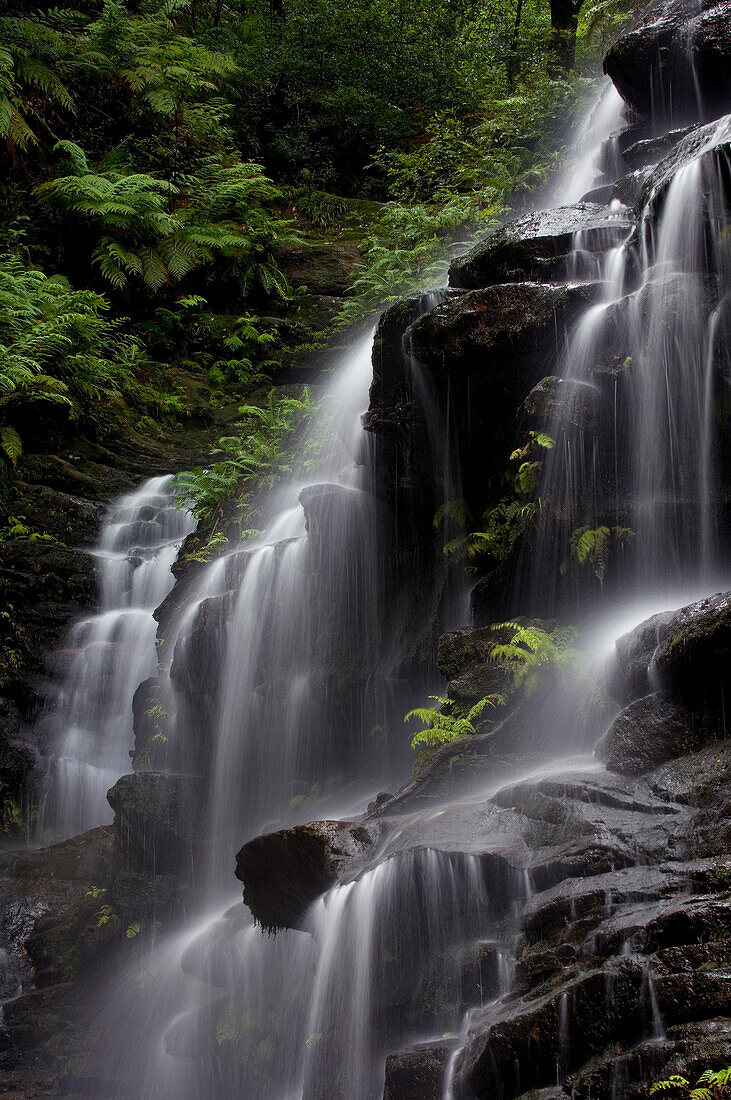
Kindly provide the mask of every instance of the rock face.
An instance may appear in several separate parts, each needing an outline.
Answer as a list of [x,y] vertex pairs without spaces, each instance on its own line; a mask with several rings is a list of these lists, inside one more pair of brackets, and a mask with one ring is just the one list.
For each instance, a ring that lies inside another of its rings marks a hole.
[[145,874],[166,874],[177,873],[184,877],[197,862],[202,825],[200,821],[201,783],[196,777],[176,776],[146,771],[122,777],[108,792],[108,800],[115,813],[114,829],[118,848],[130,870]]
[[512,381],[514,372],[539,352],[571,315],[592,300],[593,292],[585,287],[558,287],[535,283],[513,283],[469,292],[437,306],[410,327],[408,334],[413,353],[420,362],[435,370],[464,371],[475,370],[490,371],[492,389],[500,389],[503,373]]
[[663,0],[649,7],[633,29],[622,35],[605,57],[604,68],[625,100],[638,111],[661,118],[684,119],[715,117],[728,106],[731,83],[731,7],[727,1]]
[[628,774],[641,774],[669,760],[697,750],[708,736],[708,732],[702,720],[672,699],[669,693],[653,693],[633,702],[616,717],[596,750],[610,770]]
[[632,225],[632,218],[627,210],[610,211],[607,206],[582,201],[575,205],[530,214],[506,225],[452,263],[449,275],[450,287],[476,289],[491,285],[521,281],[544,283],[556,280],[564,282],[570,277],[569,262],[576,244],[576,234],[581,234],[581,247],[589,252],[602,253],[622,242]]
[[245,844],[237,854],[236,875],[244,884],[244,900],[256,919],[266,929],[301,928],[306,908],[338,880],[350,867],[357,866],[370,851],[373,844],[373,835],[363,825],[338,821],[323,821],[257,837]]
[[728,685],[729,664],[731,657],[731,592],[718,594],[681,609],[669,620],[653,659],[654,671],[661,684],[686,699],[708,705],[722,706],[724,690]]
[[[466,1039],[442,1039],[390,1051],[386,1059],[384,1098],[443,1096],[448,1066],[453,1096],[469,1100],[495,1095],[514,1100],[525,1094],[603,1100],[646,1096],[647,1082],[674,1071],[700,1074],[715,1043],[720,1051],[731,1033],[727,1012],[731,867],[726,849],[731,838],[731,750],[719,740],[710,709],[700,719],[680,692],[647,692],[651,668],[672,636],[690,660],[729,670],[731,653],[725,649],[726,596],[719,596],[649,620],[618,642],[617,678],[629,703],[612,723],[599,751],[609,767],[546,765],[515,752],[525,714],[520,704],[505,722],[511,734],[501,737],[500,728],[447,745],[435,753],[423,775],[393,798],[381,797],[360,823],[321,822],[255,839],[241,849],[238,872],[245,884],[245,900],[268,927],[305,927],[304,909],[336,882],[354,882],[371,866],[403,867],[409,890],[425,871],[424,855],[431,852],[438,879],[424,878],[423,895],[439,899],[458,868],[461,882],[473,865],[484,884],[486,911],[476,927],[447,924],[451,938],[428,960],[411,954],[408,977],[392,962],[387,986],[373,985],[371,1008],[391,1036],[408,1032],[405,1016],[392,1016],[395,1003],[418,1004],[438,1022],[446,1004],[457,1014],[472,1006]],[[453,683],[469,672],[488,670],[495,631],[462,629],[443,636],[439,648],[439,667]],[[398,909],[410,941],[427,936],[429,908]],[[485,940],[491,914],[499,923],[501,942]],[[506,984],[506,956],[515,976]],[[438,926],[445,928],[446,916],[439,906]]]
[[700,156],[725,155],[731,147],[731,121],[727,116],[718,121],[703,126],[692,128],[688,134],[678,141],[667,155],[662,158],[648,175],[637,199],[638,209],[655,201],[665,190],[678,171]]
[[280,248],[278,254],[278,261],[280,268],[294,287],[305,286],[311,295],[339,297],[347,293],[352,283],[357,265],[361,259],[358,249],[351,245],[340,245],[329,242],[310,242],[303,244],[289,244]]

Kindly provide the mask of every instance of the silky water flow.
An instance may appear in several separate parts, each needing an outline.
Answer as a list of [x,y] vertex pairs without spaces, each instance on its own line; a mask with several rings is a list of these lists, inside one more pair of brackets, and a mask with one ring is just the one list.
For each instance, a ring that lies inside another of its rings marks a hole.
[[[444,1097],[454,1096],[453,1068],[474,1013],[508,992],[512,979],[510,925],[531,894],[530,873],[518,866],[510,881],[494,879],[483,854],[419,846],[420,814],[396,827],[356,878],[338,883],[309,908],[299,927],[266,937],[243,908],[230,872],[237,847],[257,833],[307,819],[358,815],[382,783],[391,788],[408,777],[405,757],[385,743],[381,732],[424,696],[399,682],[399,630],[390,628],[368,441],[362,427],[371,376],[371,333],[338,369],[299,448],[299,463],[265,504],[261,536],[212,563],[167,630],[168,665],[159,675],[181,769],[203,771],[206,812],[201,865],[211,912],[180,932],[162,935],[142,946],[142,958],[118,972],[88,1037],[89,1062],[102,1060],[110,1100],[204,1100],[233,1097],[374,1100],[382,1094],[385,1055],[412,1041],[450,1033],[456,1050],[445,1074]],[[602,660],[607,641],[654,610],[681,605],[689,589],[708,590],[717,565],[711,389],[729,282],[724,249],[713,231],[726,217],[721,167],[710,147],[646,200],[638,238],[608,251],[600,265],[586,264],[577,238],[573,278],[598,280],[595,300],[561,340],[556,374],[576,393],[612,392],[617,435],[611,456],[593,454],[573,425],[572,402],[560,403],[551,431],[557,441],[544,464],[542,491],[576,510],[577,526],[593,521],[600,491],[613,493],[618,525],[634,530],[637,571],[587,632],[589,657]],[[154,628],[145,625],[144,665],[123,669],[126,725],[84,749],[89,714],[67,686],[69,738],[59,753],[73,777],[92,767],[101,773],[80,828],[100,816],[104,786],[126,769],[131,691],[154,665]],[[581,171],[564,180],[556,202],[571,202],[593,183],[598,170],[591,165],[621,121],[621,103],[608,87],[583,130]],[[524,580],[525,599],[556,599],[552,585],[564,554],[548,515],[539,529],[530,576]],[[565,774],[570,753],[589,751],[601,727],[569,736],[572,708],[541,716],[564,733],[544,774]],[[622,332],[623,364],[601,364],[610,326]],[[485,944],[498,971],[487,983],[480,967]],[[69,812],[74,799],[58,780],[54,803]],[[435,1000],[433,988],[450,972],[452,992]],[[465,949],[478,960],[465,978]],[[204,738],[205,766],[193,756]],[[472,793],[478,806],[496,792]],[[143,600],[149,618],[153,597],[151,588]],[[697,502],[697,513],[688,519],[687,502]],[[189,529],[182,513],[176,536]]]

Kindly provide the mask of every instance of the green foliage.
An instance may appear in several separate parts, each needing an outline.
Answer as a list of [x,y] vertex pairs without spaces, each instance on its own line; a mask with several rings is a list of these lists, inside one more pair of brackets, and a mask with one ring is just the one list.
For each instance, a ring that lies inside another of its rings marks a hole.
[[440,285],[444,282],[456,239],[470,240],[491,227],[500,211],[498,205],[482,210],[471,197],[453,196],[442,205],[429,207],[423,204],[405,205],[393,202],[385,205],[379,219],[363,249],[363,260],[352,286],[353,296],[346,301],[340,313],[340,322],[347,325],[355,323],[406,293]]
[[299,214],[303,217],[314,227],[318,229],[326,229],[338,224],[348,211],[348,204],[342,197],[318,190],[304,187],[289,190],[288,195],[293,202]]
[[514,687],[530,697],[545,689],[550,678],[576,693],[580,716],[606,719],[610,713],[611,702],[603,687],[594,680],[584,654],[574,645],[577,634],[575,627],[558,625],[549,631],[535,622],[523,623],[509,621],[492,625],[491,629],[498,632],[511,632],[508,641],[494,645],[490,651],[490,658],[506,669],[512,676]]
[[412,709],[405,715],[404,723],[417,718],[425,727],[413,736],[411,743],[412,750],[422,746],[427,749],[432,749],[475,733],[474,721],[487,706],[493,707],[505,703],[505,696],[495,693],[480,699],[465,715],[456,715],[449,712],[453,702],[448,698],[437,696],[429,696],[433,701],[440,704],[440,708],[424,707]]
[[536,689],[540,682],[540,677],[545,665],[562,671],[580,668],[583,660],[580,651],[575,648],[576,628],[559,626],[549,632],[535,624],[523,624],[515,622],[505,622],[492,625],[494,631],[512,631],[512,636],[507,643],[496,644],[490,651],[491,658],[508,669],[512,674],[515,686],[524,688],[529,695]]
[[46,533],[41,533],[36,531],[32,531],[22,519],[11,515],[7,519],[6,523],[0,528],[0,541],[17,538],[28,539],[32,541],[56,541],[53,535]]
[[731,1066],[718,1071],[708,1069],[703,1072],[694,1086],[682,1075],[677,1074],[653,1084],[650,1089],[650,1095],[658,1094],[687,1097],[691,1100],[721,1100],[725,1097],[731,1096]]
[[[632,529],[619,526],[611,527],[602,525],[596,528],[585,526],[575,529],[570,536],[570,554],[574,556],[580,566],[589,569],[599,581],[603,581],[612,545],[630,543],[634,537]],[[562,574],[567,573],[571,562],[565,560],[559,567]]]
[[498,503],[488,508],[482,515],[482,529],[467,533],[469,509],[465,501],[453,502],[439,509],[434,520],[435,527],[441,527],[447,517],[457,521],[459,533],[443,545],[444,553],[470,557],[485,555],[497,562],[505,562],[510,558],[519,540],[532,526],[540,511],[540,500],[533,499],[537,489],[541,462],[533,457],[540,450],[549,450],[555,445],[553,439],[544,432],[529,431],[527,443],[513,451],[510,457],[511,467],[505,475],[511,486],[511,493]]
[[91,171],[82,148],[66,140],[53,148],[72,171],[39,186],[38,194],[61,212],[90,222],[97,232],[92,257],[105,279],[115,288],[123,288],[130,278],[138,278],[149,291],[156,294],[165,284],[179,282],[194,269],[224,260],[244,291],[257,282],[268,292],[286,298],[290,289],[272,259],[273,245],[294,236],[285,223],[265,209],[280,194],[258,164],[224,164],[211,158],[202,163],[197,174],[180,178],[180,185],[150,175],[111,168],[103,171]]
[[108,300],[94,291],[73,289],[63,276],[47,277],[43,272],[25,267],[17,258],[0,259],[0,408],[1,454],[14,465],[22,453],[22,439],[12,423],[14,417],[35,405],[59,407],[67,420],[83,418],[100,426],[115,419],[123,399],[160,413],[181,411],[179,400],[140,383],[137,377],[151,365],[137,341],[122,334],[120,320],[110,320]]
[[312,403],[309,390],[305,389],[300,398],[278,397],[276,390],[271,389],[265,406],[243,405],[238,411],[245,417],[238,435],[220,438],[217,452],[228,456],[205,469],[199,467],[175,476],[176,499],[180,507],[190,507],[197,520],[212,524],[219,518],[224,504],[235,499],[238,521],[241,526],[256,514],[256,505],[252,499],[259,492],[272,488],[279,478],[290,470],[284,442],[298,419],[312,411]]
[[39,142],[38,130],[47,127],[46,118],[59,111],[71,113],[74,109],[74,100],[64,78],[70,62],[68,36],[63,33],[64,18],[60,13],[51,12],[31,19],[5,16],[0,19],[0,135],[12,150],[23,151]]

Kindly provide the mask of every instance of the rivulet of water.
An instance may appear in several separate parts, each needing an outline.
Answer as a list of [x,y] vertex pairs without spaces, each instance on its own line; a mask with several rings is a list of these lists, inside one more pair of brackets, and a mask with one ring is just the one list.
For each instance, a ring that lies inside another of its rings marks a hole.
[[106,792],[130,767],[129,753],[133,746],[132,700],[139,683],[152,673],[157,663],[155,639],[157,626],[152,614],[174,585],[171,569],[186,534],[194,528],[192,517],[173,503],[170,474],[149,479],[137,490],[116,501],[105,518],[98,546],[93,551],[99,579],[99,611],[75,624],[56,659],[58,682],[44,723],[50,747],[48,794],[42,813],[43,824],[59,837],[67,837],[112,820],[106,797]]

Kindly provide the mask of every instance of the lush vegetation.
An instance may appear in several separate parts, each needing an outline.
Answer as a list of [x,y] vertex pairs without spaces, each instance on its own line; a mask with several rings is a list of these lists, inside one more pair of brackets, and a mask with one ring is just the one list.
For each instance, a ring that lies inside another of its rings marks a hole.
[[276,390],[271,390],[264,406],[245,405],[239,409],[242,419],[236,434],[220,439],[216,453],[222,453],[224,457],[205,468],[199,467],[176,477],[177,499],[181,506],[191,505],[195,518],[204,524],[208,539],[206,548],[196,551],[199,560],[206,560],[215,547],[224,545],[226,534],[216,528],[225,517],[228,528],[233,530],[237,541],[259,533],[251,526],[257,516],[262,492],[273,487],[278,478],[290,470],[285,441],[297,421],[310,412],[312,407],[309,391],[305,389],[301,397],[277,397]]
[[440,281],[453,243],[485,229],[519,193],[540,184],[553,163],[556,125],[579,100],[583,76],[628,6],[621,0],[571,4],[580,14],[567,24],[554,1],[530,0],[480,10],[468,0],[355,0],[256,0],[244,6],[230,0],[70,0],[47,10],[14,0],[0,19],[0,212],[0,461],[6,486],[24,450],[62,449],[79,435],[104,440],[130,428],[182,423],[189,409],[175,370],[198,372],[213,389],[232,385],[244,397],[294,348],[323,340],[323,320],[312,318],[281,269],[282,249],[315,239],[353,241],[363,257],[340,320],[350,323],[414,286]]

